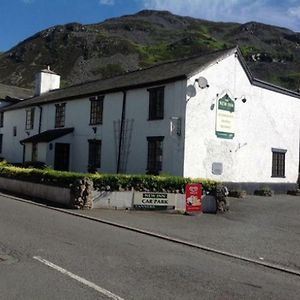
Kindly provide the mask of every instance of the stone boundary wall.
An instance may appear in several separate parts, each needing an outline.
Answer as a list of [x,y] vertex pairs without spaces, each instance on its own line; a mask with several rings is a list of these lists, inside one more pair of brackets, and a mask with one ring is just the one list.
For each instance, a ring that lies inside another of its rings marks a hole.
[[11,179],[0,177],[0,189],[15,193],[15,194],[24,195],[31,197],[38,198],[49,201],[64,205],[69,207],[71,201],[70,193],[70,189],[46,185]]
[[[0,189],[20,195],[24,195],[30,197],[42,199],[51,202],[60,204],[70,208],[85,209],[97,208],[120,209],[132,209],[134,206],[134,195],[140,193],[133,191],[115,192],[99,191],[94,189],[91,181],[85,179],[76,181],[74,183],[70,188],[65,188],[46,185],[24,181],[0,177]],[[174,206],[175,210],[185,210],[185,195],[179,194],[175,194],[175,201]]]

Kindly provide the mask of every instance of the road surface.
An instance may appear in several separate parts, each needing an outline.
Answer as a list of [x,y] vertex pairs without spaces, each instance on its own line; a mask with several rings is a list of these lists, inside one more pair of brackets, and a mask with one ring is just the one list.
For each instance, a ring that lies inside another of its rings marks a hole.
[[17,201],[1,196],[0,201],[0,299],[195,299],[299,299],[300,291],[300,281],[298,276],[274,270],[211,253],[126,230],[73,216],[45,208]]

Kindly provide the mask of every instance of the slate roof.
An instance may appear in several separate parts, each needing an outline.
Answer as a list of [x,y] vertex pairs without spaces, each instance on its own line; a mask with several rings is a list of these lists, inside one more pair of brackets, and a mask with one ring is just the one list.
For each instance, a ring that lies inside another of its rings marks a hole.
[[16,102],[16,99],[25,99],[33,96],[34,92],[31,90],[3,84],[0,83],[0,99],[1,99],[12,102]]
[[64,128],[62,129],[58,129],[48,130],[43,132],[39,134],[34,135],[25,139],[21,140],[20,143],[35,143],[50,142],[65,135],[73,132],[74,130],[74,128]]
[[184,79],[197,70],[203,69],[215,61],[230,55],[236,51],[236,47],[229,49],[220,51],[216,51],[206,55],[198,56],[181,60],[173,61],[153,66],[149,68],[136,71],[104,80],[98,80],[84,83],[61,89],[53,90],[47,93],[28,99],[3,110],[9,110],[46,103],[51,102],[76,99],[97,94],[101,94],[148,86],[170,82],[175,80]]
[[95,95],[121,91],[137,88],[152,86],[187,78],[215,63],[233,54],[236,54],[250,81],[254,85],[291,96],[300,98],[300,94],[281,87],[276,86],[253,77],[238,47],[234,47],[229,49],[216,51],[205,55],[197,56],[175,61],[172,61],[153,66],[149,68],[136,71],[104,80],[97,80],[76,85],[61,89],[53,90],[47,93],[27,99],[21,102],[2,109],[2,111],[10,110],[53,102],[72,100]]

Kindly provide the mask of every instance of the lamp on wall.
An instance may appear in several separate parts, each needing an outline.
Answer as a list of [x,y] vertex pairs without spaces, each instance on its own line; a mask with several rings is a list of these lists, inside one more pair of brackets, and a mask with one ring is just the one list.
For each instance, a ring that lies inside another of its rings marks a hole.
[[30,134],[30,132],[28,131],[26,131],[27,136],[31,135]]
[[92,129],[95,135],[97,132],[97,127],[92,127]]
[[235,101],[240,100],[244,103],[248,102],[247,101],[247,99],[243,94],[240,98],[236,97],[235,100]]

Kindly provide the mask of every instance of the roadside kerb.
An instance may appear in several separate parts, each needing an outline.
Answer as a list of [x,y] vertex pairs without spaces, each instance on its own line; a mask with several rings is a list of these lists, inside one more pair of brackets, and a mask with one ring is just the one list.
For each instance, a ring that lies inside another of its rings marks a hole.
[[270,263],[254,259],[223,251],[203,245],[172,237],[133,227],[110,221],[89,216],[84,215],[76,212],[60,208],[53,207],[31,201],[14,196],[4,194],[0,192],[0,196],[13,199],[14,200],[38,206],[65,213],[71,215],[76,216],[93,221],[112,226],[132,231],[138,233],[150,236],[164,240],[179,244],[198,249],[213,253],[232,258],[240,260],[246,262],[255,264],[283,272],[298,276],[300,276],[300,271],[282,266],[277,264]]

